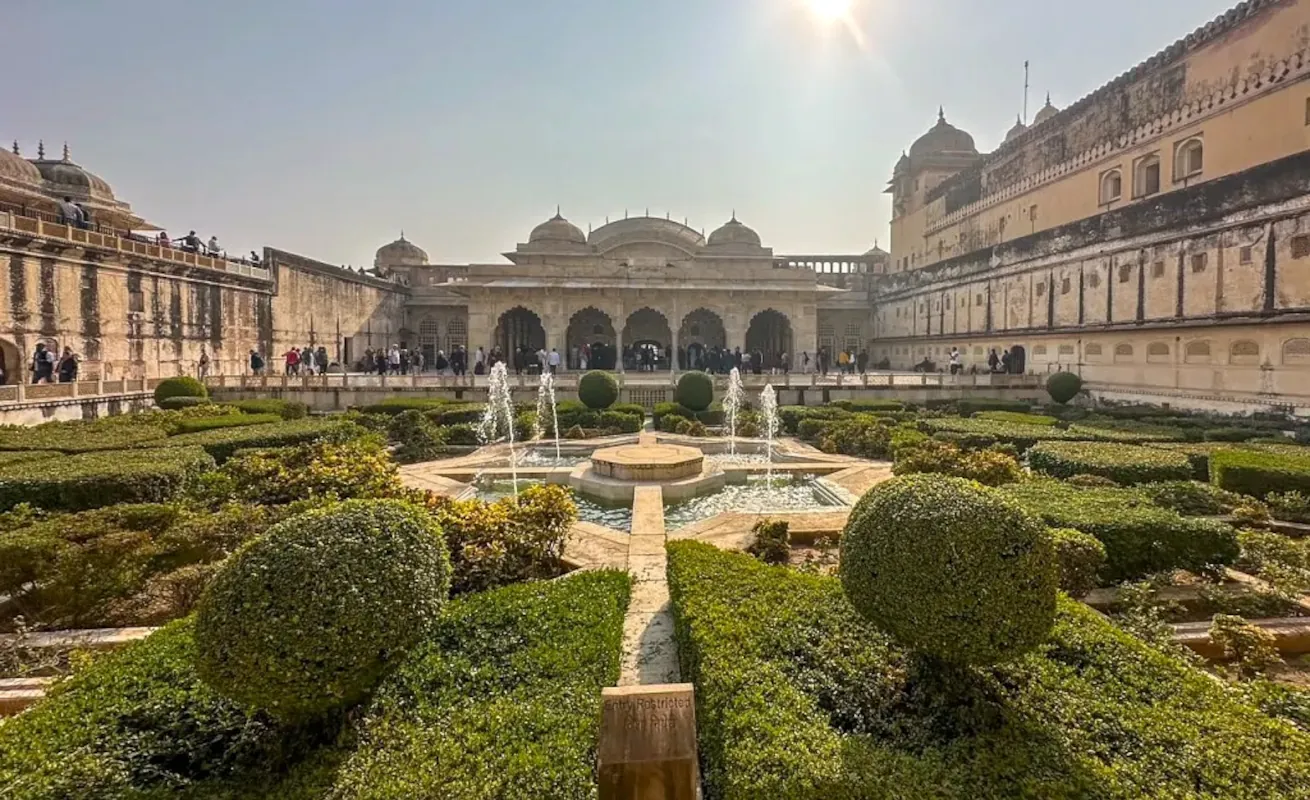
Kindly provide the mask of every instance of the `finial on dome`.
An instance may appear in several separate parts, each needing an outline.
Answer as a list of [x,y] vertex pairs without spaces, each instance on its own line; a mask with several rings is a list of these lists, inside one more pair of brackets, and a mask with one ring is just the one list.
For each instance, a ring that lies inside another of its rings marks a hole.
[[70,161],[70,156],[69,145],[65,140],[63,147],[62,159],[65,163]]
[[734,222],[733,223],[737,222],[737,219],[735,213],[735,207],[732,211],[730,222]]
[[12,145],[12,150],[13,154],[17,155],[21,155],[18,141],[15,139]]
[[39,140],[38,145],[38,160],[44,160],[45,156],[44,145],[43,140]]
[[667,211],[666,212],[666,220],[670,220],[671,222],[671,212]]
[[944,106],[939,106],[939,122],[945,123]]
[[399,241],[405,241],[405,236],[403,228],[400,230],[400,234]]
[[555,219],[562,219],[561,208],[560,204],[557,204]]
[[1046,95],[1046,99],[1045,103],[1046,107],[1051,107],[1052,105],[1050,92],[1048,91]]
[[649,211],[649,207],[646,207],[644,216],[648,218],[650,217]]

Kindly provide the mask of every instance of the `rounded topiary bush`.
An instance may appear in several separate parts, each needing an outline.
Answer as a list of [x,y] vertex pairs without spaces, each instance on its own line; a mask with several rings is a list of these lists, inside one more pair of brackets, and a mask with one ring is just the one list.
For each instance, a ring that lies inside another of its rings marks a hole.
[[192,396],[179,395],[165,398],[161,401],[157,401],[157,406],[163,410],[181,410],[207,404],[210,402],[208,398]]
[[154,390],[153,396],[156,405],[162,407],[164,402],[170,398],[177,397],[186,397],[205,398],[209,396],[205,385],[195,378],[187,376],[165,378]]
[[450,588],[451,568],[442,532],[426,511],[398,501],[356,500],[309,512],[280,523],[236,553],[220,571],[199,601],[196,621],[197,667],[200,676],[218,692],[246,705],[261,708],[284,720],[304,720],[361,700],[398,654],[417,642],[430,630]]
[[1044,640],[1053,624],[1058,580],[1056,557],[1043,525],[998,491],[958,478],[926,474],[894,478],[870,490],[856,505],[840,540],[840,576],[846,595],[857,610],[898,641],[931,658],[959,665],[985,665],[1015,658]]
[[683,374],[679,379],[676,389],[675,398],[678,403],[693,411],[698,412],[704,411],[712,405],[714,391],[713,380],[709,375],[703,372],[694,371]]
[[1052,400],[1061,405],[1066,404],[1075,398],[1082,389],[1083,382],[1080,376],[1067,372],[1060,372],[1052,375],[1047,379],[1046,386],[1047,391]]
[[619,388],[614,376],[607,372],[597,370],[588,372],[579,380],[578,389],[579,400],[590,409],[597,410],[606,409],[613,405],[619,398]]

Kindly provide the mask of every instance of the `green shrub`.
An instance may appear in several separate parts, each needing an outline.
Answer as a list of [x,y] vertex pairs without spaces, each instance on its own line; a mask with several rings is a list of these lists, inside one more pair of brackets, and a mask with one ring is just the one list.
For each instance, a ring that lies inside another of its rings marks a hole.
[[313,498],[358,499],[400,498],[406,496],[406,490],[400,480],[397,466],[376,438],[369,437],[341,442],[326,440],[279,448],[250,450],[238,453],[221,467],[219,475],[229,480],[231,497],[219,497],[264,505],[280,505]]
[[819,449],[826,452],[879,460],[890,458],[892,453],[891,442],[893,429],[886,425],[874,423],[867,419],[857,417],[849,419],[832,421],[806,420],[802,425],[808,433],[808,423],[822,423],[817,437]]
[[771,564],[786,564],[790,556],[790,546],[789,523],[785,520],[766,520],[758,521],[752,528],[753,539],[746,551],[762,561]]
[[1114,488],[1120,486],[1116,482],[1108,478],[1098,475],[1092,475],[1082,474],[1066,479],[1068,484],[1082,488],[1101,488],[1105,487]]
[[1125,444],[1069,442],[1042,442],[1030,449],[1028,453],[1029,463],[1033,470],[1061,478],[1068,478],[1077,475],[1100,475],[1123,485],[1165,481],[1188,480],[1193,471],[1186,455],[1168,451]]
[[1242,496],[1218,488],[1210,484],[1190,480],[1143,484],[1138,488],[1155,504],[1187,516],[1219,516],[1230,511],[1245,500]]
[[1213,453],[1210,458],[1211,481],[1226,490],[1261,498],[1270,493],[1297,492],[1310,495],[1310,456],[1296,455],[1273,451],[1226,450]]
[[395,501],[350,501],[288,519],[242,549],[227,562],[201,598],[196,617],[197,669],[202,679],[227,697],[287,720],[314,718],[362,699],[390,665],[431,630],[450,587],[450,563],[440,529],[423,510]]
[[611,411],[636,416],[644,421],[647,413],[646,408],[640,404],[628,403],[616,404],[609,409]]
[[1048,441],[1076,441],[1089,438],[1050,426],[1018,424],[984,419],[935,418],[921,420],[918,424],[922,430],[931,434],[949,433],[957,435],[956,443],[963,447],[971,449],[982,449],[997,443],[1011,444],[1021,452],[1026,451],[1039,442]]
[[[696,412],[694,419],[708,426],[721,426],[727,424],[726,413],[721,407],[712,407],[702,411]],[[742,415],[752,413],[748,411],[741,411]]]
[[989,664],[1013,659],[1044,641],[1053,622],[1058,575],[1053,548],[1039,523],[1005,495],[965,480],[934,475],[893,478],[869,490],[855,506],[841,538],[840,575],[845,592],[854,607],[897,640],[938,660],[962,664]]
[[352,423],[323,418],[308,418],[300,420],[224,429],[218,429],[173,436],[161,442],[147,442],[146,447],[164,445],[168,448],[188,446],[200,446],[220,464],[231,458],[238,450],[286,447],[307,443],[322,439],[339,440],[354,438],[362,435],[365,431]]
[[1032,402],[1021,400],[1010,400],[991,398],[971,398],[960,400],[955,403],[958,414],[963,417],[969,417],[977,413],[987,411],[1006,411],[1022,413],[1029,413],[1032,408]]
[[1067,372],[1059,372],[1051,375],[1046,382],[1046,390],[1053,401],[1059,404],[1067,404],[1081,392],[1083,384],[1082,378],[1075,374]]
[[599,427],[609,430],[618,430],[623,433],[639,433],[644,425],[644,416],[640,416],[612,411],[605,411],[600,414],[599,421]]
[[995,450],[963,451],[951,444],[934,440],[926,440],[916,446],[902,446],[895,451],[894,475],[933,473],[947,475],[976,481],[987,486],[998,486],[1018,481],[1024,476],[1018,461],[1013,455]]
[[587,437],[586,431],[579,425],[575,425],[565,431],[563,435],[563,439],[576,440],[585,440]]
[[704,438],[710,435],[708,430],[704,424],[696,420],[682,420],[684,421],[678,422],[674,432],[679,435]]
[[1236,449],[1242,449],[1240,445],[1217,443],[1187,443],[1160,442],[1147,444],[1147,446],[1182,453],[1187,457],[1192,467],[1192,480],[1207,482],[1211,481],[1209,461],[1212,455],[1218,452]]
[[1152,423],[1119,420],[1105,421],[1090,420],[1069,425],[1068,430],[1080,439],[1137,443],[1170,442],[1200,439],[1200,430],[1189,430]]
[[1213,428],[1204,430],[1203,435],[1205,441],[1214,442],[1247,442],[1259,436],[1259,432],[1249,428],[1227,427]]
[[443,430],[430,421],[423,413],[417,410],[409,410],[391,418],[388,428],[388,438],[398,444],[394,456],[399,463],[410,464],[435,460],[444,453]]
[[1043,415],[1006,411],[985,411],[974,415],[974,419],[979,419],[1013,424],[1045,426],[1050,427],[1055,426],[1060,422],[1057,418]]
[[386,398],[378,402],[364,406],[360,410],[366,413],[374,414],[397,415],[409,410],[417,410],[423,412],[438,410],[447,405],[452,404],[447,400],[438,398],[418,397],[401,395]]
[[843,602],[839,580],[768,567],[749,557],[697,542],[679,541],[669,545],[668,576],[683,679],[696,684],[698,742],[707,797],[729,800],[764,798],[853,798],[961,800],[1010,800],[1014,798],[1220,798],[1242,800],[1303,796],[1310,781],[1310,737],[1238,701],[1234,693],[1202,672],[1157,651],[1076,601],[1060,598],[1049,643],[1014,662],[973,673],[972,682],[983,684],[968,704],[931,706],[934,698],[915,695],[910,657]]
[[81,453],[108,450],[120,450],[164,440],[167,433],[161,425],[113,423],[106,419],[93,421],[56,422],[30,427],[0,427],[0,451],[51,451],[67,453]]
[[817,441],[828,429],[837,423],[837,420],[825,419],[802,419],[797,428],[797,433],[801,439],[811,442]]
[[156,405],[160,405],[165,400],[172,397],[187,397],[208,398],[208,392],[204,384],[195,378],[188,376],[179,376],[164,379],[154,388],[153,397]]
[[876,400],[838,400],[831,403],[832,406],[855,413],[870,412],[891,412],[904,410],[905,406],[903,402],[896,400],[874,399]]
[[570,491],[561,485],[533,485],[521,491],[516,501],[512,498],[489,503],[477,500],[457,501],[435,496],[428,497],[428,507],[445,535],[453,567],[452,592],[459,594],[481,591],[510,583],[554,577],[561,573],[564,544],[578,514]]
[[1059,570],[1061,589],[1074,598],[1082,598],[1098,585],[1098,574],[1107,559],[1105,546],[1095,537],[1073,529],[1058,528],[1048,530],[1054,544]]
[[1211,565],[1232,564],[1238,554],[1236,535],[1231,527],[1219,521],[1182,517],[1177,513],[1153,505],[1144,495],[1132,489],[1091,488],[1083,489],[1053,480],[1034,480],[1004,487],[1003,491],[1052,527],[1076,529],[1096,537],[1105,545],[1108,560],[1101,576],[1111,582],[1131,580],[1159,572],[1177,569],[1199,571]]
[[441,425],[477,425],[481,420],[485,412],[485,405],[477,403],[448,403],[431,409],[425,412],[426,416],[435,423]]
[[667,414],[661,417],[657,427],[661,432],[670,433],[677,433],[679,427],[692,424],[692,420],[675,414]]
[[674,415],[681,416],[688,419],[694,416],[694,412],[682,413],[681,408],[677,403],[667,402],[655,404],[652,414],[656,428],[659,428],[661,420],[665,415]]
[[201,417],[179,420],[171,429],[174,434],[195,433],[210,430],[243,427],[280,422],[282,417],[275,414],[237,414],[211,417]]
[[704,372],[692,371],[683,374],[679,379],[675,393],[675,399],[679,404],[688,408],[695,412],[700,412],[709,409],[713,401],[714,395],[713,379]]
[[597,410],[607,409],[616,403],[619,397],[619,389],[617,381],[613,375],[606,371],[593,370],[583,375],[578,381],[578,392],[579,400],[590,409]]
[[43,509],[75,511],[122,503],[164,502],[174,497],[190,485],[204,472],[214,467],[214,460],[198,447],[179,447],[154,450],[108,451],[11,463],[0,465],[0,510],[7,510],[24,503]]
[[443,437],[445,444],[456,446],[475,446],[479,443],[475,426],[468,424],[458,424],[443,427]]
[[1310,497],[1299,492],[1293,491],[1282,493],[1271,493],[1264,499],[1274,519],[1298,523],[1305,523],[1310,522]]
[[262,398],[230,402],[223,404],[236,408],[245,414],[257,415],[270,414],[276,414],[286,420],[302,419],[308,416],[308,406],[304,403],[272,398]]
[[158,408],[166,411],[181,410],[206,405],[212,402],[209,398],[203,397],[184,395],[177,395],[179,396],[167,397],[157,403]]

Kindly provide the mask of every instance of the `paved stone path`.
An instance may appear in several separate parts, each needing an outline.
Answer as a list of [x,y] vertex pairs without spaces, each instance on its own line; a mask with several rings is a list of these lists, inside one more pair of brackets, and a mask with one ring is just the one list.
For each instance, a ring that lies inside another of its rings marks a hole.
[[634,580],[632,595],[625,621],[620,686],[677,683],[680,677],[666,573],[667,561],[665,545],[667,539],[664,526],[662,489],[657,485],[642,485],[635,488],[632,529],[629,539],[627,567]]

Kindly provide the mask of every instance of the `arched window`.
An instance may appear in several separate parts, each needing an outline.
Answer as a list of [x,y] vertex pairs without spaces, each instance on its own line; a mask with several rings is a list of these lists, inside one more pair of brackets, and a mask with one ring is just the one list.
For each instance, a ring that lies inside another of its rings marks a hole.
[[1147,362],[1159,363],[1167,361],[1170,359],[1171,350],[1169,344],[1162,342],[1155,342],[1148,345],[1147,352]]
[[1240,340],[1232,343],[1230,347],[1230,363],[1235,364],[1255,364],[1259,363],[1260,351],[1258,343],[1248,340]]
[[1033,348],[1033,353],[1034,357],[1040,356],[1045,357],[1047,354],[1047,345],[1035,345]]
[[1093,343],[1085,345],[1084,350],[1084,355],[1087,357],[1099,357],[1103,355],[1102,345]]
[[453,350],[456,345],[461,345],[467,347],[467,323],[465,319],[461,318],[453,318],[447,324],[447,350]]
[[1113,169],[1103,174],[1101,178],[1100,187],[1100,202],[1102,205],[1111,203],[1120,199],[1122,195],[1122,186],[1123,182],[1121,169]]
[[436,347],[440,332],[440,326],[437,320],[429,318],[424,318],[419,325],[419,337],[420,345],[430,345]]
[[1058,351],[1060,356],[1071,356],[1075,354],[1075,347],[1072,345],[1059,345]]
[[1175,150],[1174,177],[1176,182],[1200,175],[1203,170],[1204,152],[1202,138],[1194,137],[1177,145]]
[[1116,362],[1131,362],[1134,357],[1134,349],[1132,345],[1128,344],[1120,344],[1115,347],[1114,358]]
[[1283,343],[1283,365],[1301,365],[1310,363],[1310,339],[1304,338],[1293,338]]
[[1134,179],[1133,194],[1135,198],[1150,196],[1159,192],[1161,183],[1161,170],[1160,159],[1156,153],[1137,160],[1134,167]]
[[1197,363],[1209,363],[1211,360],[1211,345],[1209,341],[1202,340],[1190,342],[1186,345],[1185,352],[1185,362],[1190,364]]

